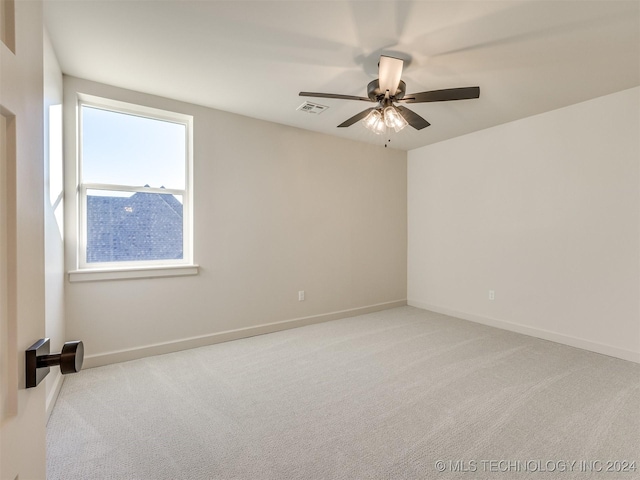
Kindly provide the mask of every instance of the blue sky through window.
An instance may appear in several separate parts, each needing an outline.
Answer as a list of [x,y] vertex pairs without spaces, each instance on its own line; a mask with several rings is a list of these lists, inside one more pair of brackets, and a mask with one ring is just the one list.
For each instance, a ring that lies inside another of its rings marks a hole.
[[103,183],[136,186],[148,185],[154,187],[185,189],[185,175],[186,127],[182,124],[148,118],[86,106],[83,109],[82,141],[83,147],[82,155],[83,164],[82,175],[84,183]]

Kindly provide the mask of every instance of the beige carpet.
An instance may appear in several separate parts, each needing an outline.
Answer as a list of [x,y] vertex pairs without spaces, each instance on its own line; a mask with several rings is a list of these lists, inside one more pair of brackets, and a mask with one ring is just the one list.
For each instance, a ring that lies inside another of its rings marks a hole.
[[[49,480],[135,479],[155,480],[170,479],[481,479],[638,479],[640,470],[640,365],[410,307],[400,308],[172,354],[87,370],[67,377],[48,425],[48,476]],[[637,463],[635,473],[624,466],[624,461]]]

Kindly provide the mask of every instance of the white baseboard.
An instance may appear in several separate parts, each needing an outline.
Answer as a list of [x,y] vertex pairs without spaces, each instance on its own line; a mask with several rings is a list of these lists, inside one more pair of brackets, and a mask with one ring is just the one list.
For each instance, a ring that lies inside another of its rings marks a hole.
[[56,374],[54,385],[46,399],[46,421],[48,422],[49,418],[57,400],[59,394],[64,381],[64,376],[58,371],[52,373]]
[[90,368],[163,354],[245,338],[328,321],[360,315],[408,305],[406,299],[367,306],[305,317],[227,331],[168,342],[149,345],[130,349],[109,352],[86,356],[84,362],[84,368]]
[[535,337],[578,348],[638,363],[640,363],[640,352],[625,349],[555,332],[496,319],[479,315],[462,312],[414,300],[407,300],[408,305],[478,323],[526,335]]

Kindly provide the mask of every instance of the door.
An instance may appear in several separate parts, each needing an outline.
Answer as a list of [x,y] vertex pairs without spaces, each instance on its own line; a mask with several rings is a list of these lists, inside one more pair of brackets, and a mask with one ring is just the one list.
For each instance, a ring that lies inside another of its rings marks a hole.
[[25,390],[25,350],[45,334],[44,311],[44,202],[42,59],[43,44],[42,5],[40,1],[0,0],[0,382],[1,394],[0,417],[0,480],[39,480],[45,478],[45,384]]

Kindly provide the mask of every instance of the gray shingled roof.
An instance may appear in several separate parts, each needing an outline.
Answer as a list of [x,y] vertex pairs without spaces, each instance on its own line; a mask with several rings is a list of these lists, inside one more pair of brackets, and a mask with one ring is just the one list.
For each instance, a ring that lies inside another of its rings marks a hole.
[[149,260],[183,259],[183,206],[173,195],[153,193],[135,193],[131,198],[87,195],[87,262],[141,261]]

